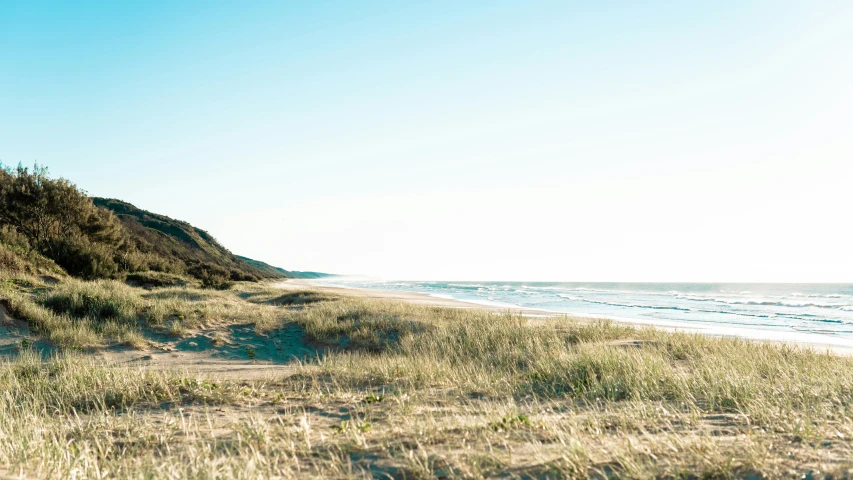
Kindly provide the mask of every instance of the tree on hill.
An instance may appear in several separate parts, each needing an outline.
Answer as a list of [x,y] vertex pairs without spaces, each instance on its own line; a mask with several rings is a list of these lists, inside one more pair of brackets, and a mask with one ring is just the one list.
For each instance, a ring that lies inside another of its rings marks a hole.
[[20,165],[16,168],[4,167],[0,170],[0,223],[9,226],[27,239],[29,246],[45,256],[54,260],[70,274],[89,278],[113,276],[119,272],[113,253],[121,251],[127,239],[121,225],[112,213],[96,207],[88,196],[66,179],[51,179],[47,169],[36,164],[32,170]]
[[[262,278],[283,277],[282,273],[263,270],[242,260],[223,247],[206,232],[186,223],[139,209],[127,203],[109,199],[93,199],[65,178],[51,179],[47,169],[36,164],[31,170],[20,165],[15,168],[0,165],[0,245],[18,252],[33,253],[52,261],[70,275],[88,279],[118,277],[130,272],[152,271],[170,274],[187,274],[199,280],[207,288],[227,288],[235,281],[254,281]],[[10,265],[18,264],[10,252],[6,256]]]

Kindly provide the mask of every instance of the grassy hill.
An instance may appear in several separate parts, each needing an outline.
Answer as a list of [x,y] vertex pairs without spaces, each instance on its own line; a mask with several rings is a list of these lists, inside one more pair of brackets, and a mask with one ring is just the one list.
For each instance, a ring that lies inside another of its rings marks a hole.
[[226,288],[236,281],[256,281],[269,278],[284,278],[290,276],[288,272],[259,262],[245,260],[228,251],[207,232],[188,223],[143,210],[121,200],[90,197],[68,180],[51,178],[46,169],[37,165],[31,170],[23,167],[12,168],[0,166],[0,267],[33,275],[68,275],[84,279],[128,279],[140,284],[175,284],[198,283],[205,288]]
[[275,267],[260,261],[238,255],[237,258],[259,269],[264,272],[272,274],[278,274],[288,278],[307,279],[317,279],[337,276],[332,274],[317,272],[293,271],[286,270],[278,267]]
[[244,259],[233,254],[220,244],[207,232],[185,222],[140,209],[129,203],[119,200],[94,197],[93,202],[97,206],[113,212],[130,234],[137,250],[153,253],[159,256],[170,258],[184,265],[187,273],[196,277],[203,276],[205,271],[215,272],[232,280],[245,280],[252,281],[267,278],[283,278],[288,276],[286,270],[258,267],[263,262],[248,262]]

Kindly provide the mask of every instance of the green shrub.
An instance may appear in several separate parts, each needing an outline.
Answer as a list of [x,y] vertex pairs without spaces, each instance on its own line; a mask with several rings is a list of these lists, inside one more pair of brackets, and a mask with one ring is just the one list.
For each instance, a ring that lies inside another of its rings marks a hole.
[[84,237],[66,239],[60,239],[52,243],[56,262],[71,275],[86,279],[115,278],[119,272],[119,266],[114,260],[114,255],[110,248],[103,244],[93,243]]
[[16,253],[12,251],[4,245],[0,244],[0,268],[12,272],[28,272],[28,264],[19,257]]
[[168,273],[151,271],[145,272],[137,272],[131,273],[126,276],[126,280],[129,284],[148,288],[153,287],[177,287],[196,286],[197,282],[181,276]]
[[194,277],[200,280],[203,288],[208,288],[220,290],[226,290],[234,286],[229,272],[225,269],[212,264],[202,263],[191,265],[187,272]]
[[118,252],[116,260],[121,270],[127,272],[144,272],[148,271],[168,273],[173,274],[180,275],[185,273],[186,267],[180,260],[174,259],[169,259],[154,253],[142,251],[134,247],[127,247]]
[[20,233],[9,225],[2,225],[0,228],[0,243],[1,243],[10,247],[15,247],[27,249],[31,248],[29,241],[26,236]]
[[[123,273],[153,271],[179,275],[189,275],[199,280],[203,287],[222,290],[230,288],[237,281],[254,281],[271,275],[236,257],[225,249],[209,234],[186,223],[141,210],[129,204],[115,200],[91,198],[65,178],[49,178],[47,169],[36,164],[32,170],[19,165],[16,169],[0,165],[0,243],[9,248],[0,254],[0,267],[33,273],[43,269],[56,273],[61,269],[73,276],[85,279],[120,278]],[[40,259],[49,259],[47,264]]]
[[0,168],[0,224],[3,228],[1,236],[5,243],[26,249],[30,248],[53,261],[73,275],[88,278],[114,277],[118,271],[114,258],[116,250],[123,246],[126,240],[126,234],[117,218],[110,212],[96,207],[88,196],[67,180],[49,178],[47,169],[36,165],[32,171],[19,165],[16,169]]

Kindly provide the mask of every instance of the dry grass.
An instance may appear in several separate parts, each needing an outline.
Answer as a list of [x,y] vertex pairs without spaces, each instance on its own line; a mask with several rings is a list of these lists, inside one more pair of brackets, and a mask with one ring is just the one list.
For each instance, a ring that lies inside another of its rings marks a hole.
[[[850,478],[853,470],[853,360],[804,349],[659,331],[565,318],[532,321],[523,317],[344,297],[328,298],[316,292],[288,292],[247,283],[224,293],[181,288],[144,290],[103,283],[4,287],[3,294],[34,295],[32,303],[60,319],[103,315],[105,307],[117,326],[135,322],[144,337],[145,328],[179,322],[181,328],[252,321],[259,332],[272,333],[296,324],[323,354],[310,361],[293,363],[290,374],[253,382],[223,381],[186,373],[98,365],[80,354],[41,359],[23,349],[21,356],[0,366],[0,471],[52,478],[799,478]],[[65,301],[84,293],[95,302]]]
[[13,315],[29,322],[34,332],[60,347],[75,350],[122,345],[144,349],[147,335],[154,331],[164,331],[178,337],[204,325],[246,323],[253,324],[260,331],[280,325],[283,314],[275,305],[259,302],[253,303],[242,300],[240,288],[258,289],[249,284],[231,291],[202,290],[193,286],[141,289],[113,280],[83,281],[68,277],[57,283],[47,283],[39,277],[0,271],[0,296]]

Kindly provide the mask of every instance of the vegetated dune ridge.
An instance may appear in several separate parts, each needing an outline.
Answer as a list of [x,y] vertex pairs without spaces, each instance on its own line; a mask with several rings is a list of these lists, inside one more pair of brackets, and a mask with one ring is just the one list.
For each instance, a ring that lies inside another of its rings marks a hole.
[[[852,359],[801,348],[671,332],[567,317],[539,318],[474,308],[450,308],[360,296],[307,287],[238,282],[228,290],[200,289],[190,285],[141,288],[110,280],[49,279],[2,271],[0,286],[7,331],[19,336],[3,350],[0,374],[0,469],[33,477],[71,478],[201,478],[800,478],[806,475],[846,478],[853,474]],[[42,344],[55,349],[58,356],[40,355]]]
[[271,273],[270,277],[273,278],[277,275],[288,278],[301,279],[317,279],[334,277],[338,275],[318,272],[298,271],[287,270],[277,267],[275,267],[263,262],[238,255],[237,258],[263,271]]
[[288,278],[287,271],[232,254],[207,232],[188,223],[143,210],[120,200],[94,197],[92,201],[96,206],[113,212],[128,232],[133,242],[142,250],[155,253],[160,256],[174,258],[185,266],[190,275],[205,267],[223,270],[230,280],[254,280],[266,278]]
[[37,165],[32,170],[20,166],[16,168],[0,167],[0,268],[37,275],[72,276],[84,279],[130,279],[140,284],[153,284],[197,282],[206,288],[226,288],[233,282],[287,277],[284,271],[259,267],[236,256],[222,246],[208,233],[187,223],[142,210],[122,201],[90,197],[65,178],[50,178],[46,169]]

